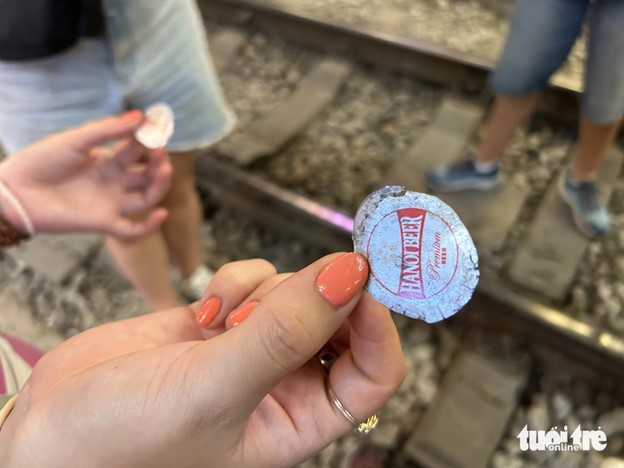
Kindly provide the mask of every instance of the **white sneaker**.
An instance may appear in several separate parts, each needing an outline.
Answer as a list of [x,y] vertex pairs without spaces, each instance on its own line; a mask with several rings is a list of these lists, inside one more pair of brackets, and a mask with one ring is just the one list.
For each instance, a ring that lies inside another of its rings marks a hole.
[[200,265],[190,276],[180,281],[180,292],[188,299],[194,301],[200,299],[206,288],[214,276],[214,272],[209,269],[204,265]]

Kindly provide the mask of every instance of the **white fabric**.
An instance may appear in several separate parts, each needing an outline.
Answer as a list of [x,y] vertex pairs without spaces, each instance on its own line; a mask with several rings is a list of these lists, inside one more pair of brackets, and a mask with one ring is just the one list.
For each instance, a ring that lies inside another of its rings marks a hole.
[[32,370],[29,364],[16,353],[10,343],[5,339],[0,336],[0,362],[2,366],[7,394],[13,394],[18,393],[30,375]]

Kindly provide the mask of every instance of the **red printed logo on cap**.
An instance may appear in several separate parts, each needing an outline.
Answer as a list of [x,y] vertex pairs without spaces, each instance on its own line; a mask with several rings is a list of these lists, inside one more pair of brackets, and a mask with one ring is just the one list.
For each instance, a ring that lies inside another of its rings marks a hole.
[[454,234],[448,223],[438,215],[426,210],[414,208],[406,208],[391,212],[381,219],[372,230],[367,247],[367,258],[372,259],[383,259],[387,263],[373,268],[375,278],[384,288],[393,294],[408,299],[426,299],[437,295],[447,287],[456,273],[458,262],[458,245]]

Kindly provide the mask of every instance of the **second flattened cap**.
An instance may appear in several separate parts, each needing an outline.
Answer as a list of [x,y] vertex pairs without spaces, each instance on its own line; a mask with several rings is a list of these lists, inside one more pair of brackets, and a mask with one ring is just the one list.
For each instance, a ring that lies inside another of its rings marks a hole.
[[145,122],[135,131],[135,137],[141,144],[147,148],[152,149],[165,147],[172,135],[174,130],[174,113],[170,106],[163,103],[159,103],[151,106],[145,110]]

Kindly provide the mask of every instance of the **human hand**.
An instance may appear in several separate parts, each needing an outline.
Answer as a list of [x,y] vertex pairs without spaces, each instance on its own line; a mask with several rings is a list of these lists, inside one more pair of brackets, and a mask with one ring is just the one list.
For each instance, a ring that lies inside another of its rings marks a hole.
[[222,298],[220,316],[226,316],[240,305],[258,299],[256,310],[237,326],[204,331],[194,322],[201,305],[168,310],[94,328],[74,337],[41,358],[0,433],[0,456],[7,468],[39,466],[139,467],[288,467],[302,461],[351,429],[350,423],[333,406],[325,392],[325,373],[314,357],[328,340],[340,339],[345,347],[327,376],[341,401],[357,419],[364,419],[379,409],[399,386],[407,370],[397,334],[388,310],[361,291],[368,272],[364,260],[356,254],[326,256],[292,276],[276,275],[273,266],[259,259],[233,263],[218,270],[206,294]]
[[[156,229],[167,216],[166,210],[155,206],[167,192],[172,171],[167,155],[162,149],[147,150],[135,140],[133,134],[143,121],[141,111],[131,111],[121,116],[104,118],[48,137],[14,154],[0,164],[0,179],[9,187],[33,222],[35,231],[52,233],[73,231],[78,232],[96,231],[103,232],[125,239],[140,237]],[[0,208],[9,222],[23,233],[27,231],[14,207],[0,196]],[[140,161],[143,155],[147,155],[146,161]]]

